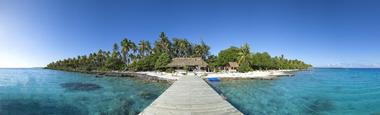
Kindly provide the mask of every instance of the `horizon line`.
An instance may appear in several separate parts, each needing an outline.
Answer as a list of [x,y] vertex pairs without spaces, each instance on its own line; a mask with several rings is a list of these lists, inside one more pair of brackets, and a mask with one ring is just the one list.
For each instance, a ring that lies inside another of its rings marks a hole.
[[[380,67],[325,67],[321,66],[323,67],[310,67],[313,68],[318,68],[329,69],[327,68],[336,69],[380,69]],[[40,68],[45,68],[46,66],[44,67],[0,67],[0,69],[30,69],[37,68],[35,69]]]

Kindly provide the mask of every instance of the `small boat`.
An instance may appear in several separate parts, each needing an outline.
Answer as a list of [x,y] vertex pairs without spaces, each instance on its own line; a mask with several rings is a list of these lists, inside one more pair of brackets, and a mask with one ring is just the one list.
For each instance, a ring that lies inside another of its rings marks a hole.
[[216,77],[210,77],[206,79],[208,79],[208,81],[220,81],[220,79]]

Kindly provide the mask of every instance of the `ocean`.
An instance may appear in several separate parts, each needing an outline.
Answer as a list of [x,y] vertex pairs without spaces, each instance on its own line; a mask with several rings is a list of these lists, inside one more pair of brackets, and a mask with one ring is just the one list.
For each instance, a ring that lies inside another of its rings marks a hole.
[[380,69],[333,69],[315,68],[310,70],[298,72],[292,77],[282,77],[276,80],[233,80],[218,82],[211,82],[211,85],[225,96],[229,102],[245,114],[250,115],[307,115],[311,114],[324,115],[380,115]]
[[[44,69],[0,69],[0,115],[43,115],[47,114],[62,115],[74,115],[115,114],[120,115],[137,114],[145,108],[167,89],[171,85],[164,83],[154,83],[132,78],[124,77],[96,77],[95,75]],[[213,87],[224,96],[225,96],[230,103],[246,115],[307,115],[311,114],[324,115],[380,115],[380,69],[339,69],[315,68],[305,71],[298,72],[292,77],[281,77],[275,80],[223,80],[219,82],[209,82]]]
[[162,93],[169,87],[170,84],[145,82],[141,80],[131,78],[109,77],[96,77],[95,75],[60,71],[44,69],[0,69],[0,115],[45,115],[49,114],[60,115],[104,115],[120,115],[137,114],[142,111]]

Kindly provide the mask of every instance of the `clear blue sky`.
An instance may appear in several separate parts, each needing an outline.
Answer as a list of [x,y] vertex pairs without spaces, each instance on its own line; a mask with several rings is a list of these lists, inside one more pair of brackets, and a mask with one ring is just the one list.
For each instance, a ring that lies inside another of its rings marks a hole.
[[124,36],[136,42],[142,39],[153,41],[157,39],[160,32],[166,32],[170,38],[176,37],[185,38],[197,43],[202,39],[211,46],[211,53],[214,54],[232,45],[239,46],[246,42],[250,44],[252,51],[257,52],[266,51],[273,55],[284,55],[289,58],[302,60],[315,66],[353,66],[357,67],[380,66],[380,0],[374,0],[129,0],[122,1],[102,0],[0,0],[0,67],[27,67],[44,66],[50,62],[56,60],[94,52],[100,49],[110,50],[115,42],[119,43]]

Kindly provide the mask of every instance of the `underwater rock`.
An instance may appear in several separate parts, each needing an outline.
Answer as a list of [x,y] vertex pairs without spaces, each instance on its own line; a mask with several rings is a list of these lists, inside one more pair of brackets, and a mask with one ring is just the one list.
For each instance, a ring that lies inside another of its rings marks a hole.
[[97,75],[94,77],[98,78],[102,78],[104,76],[100,75]]
[[111,111],[107,112],[104,112],[100,115],[136,115],[141,112],[137,110],[134,110],[133,105],[136,103],[131,99],[125,99],[127,100],[123,100],[122,104],[117,108],[116,108]]
[[89,91],[96,90],[102,88],[102,87],[96,84],[86,83],[74,82],[70,82],[68,83],[64,83],[60,84],[61,86],[62,87],[66,89],[76,91],[74,90],[83,91]]
[[128,99],[124,101],[120,109],[123,110],[119,112],[121,112],[125,115],[135,115],[139,114],[137,113],[132,109],[134,104],[135,104],[135,102],[129,99]]
[[8,99],[4,100],[0,100],[0,115],[48,115],[46,114],[52,115],[50,114],[59,115],[80,115],[84,113],[78,108],[77,107],[61,103],[59,103],[56,101],[48,100],[44,100],[40,101],[29,99]]
[[145,99],[151,100],[156,98],[159,96],[155,94],[147,91],[143,91],[138,95]]
[[334,109],[334,105],[333,102],[327,99],[318,99],[314,101],[307,107],[311,110],[307,110],[308,112],[313,113],[317,113],[322,112],[329,111]]

